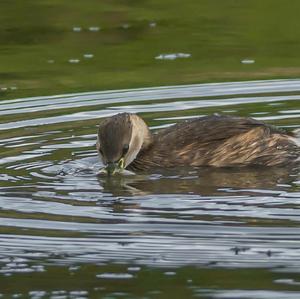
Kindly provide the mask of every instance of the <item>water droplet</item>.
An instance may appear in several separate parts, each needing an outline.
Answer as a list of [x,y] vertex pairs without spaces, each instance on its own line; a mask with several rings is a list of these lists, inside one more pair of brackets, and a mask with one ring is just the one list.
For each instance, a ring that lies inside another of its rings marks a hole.
[[74,26],[73,28],[73,32],[81,32],[82,30],[82,28],[78,26]]
[[191,57],[191,54],[187,53],[178,53],[177,56],[179,58],[187,58]]
[[101,30],[101,28],[96,26],[91,26],[93,27],[89,27],[89,31],[94,32],[99,32],[97,31]]
[[191,57],[191,54],[187,53],[172,53],[168,54],[161,54],[155,57],[156,60],[174,60],[180,58],[187,58]]
[[153,28],[157,26],[157,23],[155,22],[150,22],[149,25],[149,27]]
[[100,274],[96,275],[97,278],[112,279],[130,279],[134,277],[132,274],[126,273],[102,273],[104,274]]
[[124,29],[128,29],[132,26],[130,24],[126,23],[124,25],[123,23],[121,27]]
[[176,272],[169,271],[164,273],[164,274],[168,276],[172,276],[176,275]]
[[68,59],[69,63],[76,64],[80,62],[80,60],[78,59],[69,59],[69,61]]
[[94,56],[94,54],[91,54],[87,53],[83,55],[84,58],[89,59],[93,58]]
[[255,63],[255,60],[251,59],[245,59],[241,60],[241,63],[244,64],[251,64]]

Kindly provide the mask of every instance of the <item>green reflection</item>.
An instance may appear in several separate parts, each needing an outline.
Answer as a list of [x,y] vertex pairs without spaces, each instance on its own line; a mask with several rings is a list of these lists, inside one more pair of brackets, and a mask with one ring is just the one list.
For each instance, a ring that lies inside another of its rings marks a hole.
[[[16,0],[1,2],[0,31],[0,98],[13,98],[34,95],[43,95],[81,91],[113,89],[148,86],[234,80],[282,78],[300,77],[300,61],[298,57],[300,49],[299,37],[300,25],[298,21],[299,1],[289,1],[288,5],[282,0],[246,0],[242,1],[192,0],[187,2],[166,0],[124,1],[101,1],[95,0],[61,1]],[[155,57],[164,53],[188,53],[193,55],[189,58],[179,58],[175,60],[156,60]],[[255,60],[252,64],[240,63],[245,59]]]
[[[273,289],[273,295],[281,296],[288,295],[291,291],[299,294],[299,285],[284,283],[298,278],[296,274],[283,275],[283,274],[260,269],[242,269],[230,270],[207,268],[184,267],[176,269],[160,269],[145,267],[140,267],[136,265],[117,265],[111,264],[106,266],[92,265],[78,265],[67,267],[53,266],[44,268],[43,272],[21,273],[6,277],[0,275],[1,294],[8,297],[19,293],[21,298],[49,298],[56,295],[64,296],[68,298],[187,298],[214,298],[219,289],[229,292],[236,290],[247,293],[265,291],[269,289]],[[240,294],[240,298],[250,298]],[[225,297],[229,299],[238,297]],[[39,268],[37,264],[33,267]],[[14,276],[18,276],[17,281]]]

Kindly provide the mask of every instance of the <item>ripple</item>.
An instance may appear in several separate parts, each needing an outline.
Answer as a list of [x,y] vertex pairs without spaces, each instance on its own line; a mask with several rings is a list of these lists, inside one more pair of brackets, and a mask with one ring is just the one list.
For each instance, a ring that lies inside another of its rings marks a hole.
[[290,299],[294,299],[299,298],[300,292],[294,291],[275,291],[255,290],[219,290],[221,291],[212,292],[208,294],[213,298],[221,298],[236,299],[234,298],[240,299],[244,298],[247,299],[265,299],[270,298],[279,299],[283,298]]
[[156,60],[174,60],[180,58],[187,58],[191,57],[191,54],[187,53],[172,53],[168,54],[161,54],[155,57]]
[[[129,263],[133,264],[120,271],[105,270],[92,274],[95,279],[110,280],[137,279],[144,265],[163,268],[162,277],[170,280],[180,276],[173,268],[189,265],[211,268],[242,269],[271,268],[278,267],[280,274],[293,272],[300,267],[299,209],[300,201],[299,169],[188,169],[154,170],[149,173],[141,172],[133,175],[109,178],[97,175],[102,166],[96,153],[95,146],[97,124],[104,117],[123,111],[141,113],[153,130],[166,127],[181,120],[190,119],[216,112],[245,115],[268,121],[290,130],[300,127],[299,118],[300,80],[272,80],[264,81],[216,83],[93,92],[0,101],[1,154],[0,221],[1,233],[0,258],[7,259],[0,273],[11,275],[18,273],[48,271],[38,263],[34,269],[32,262],[41,261],[50,265],[67,265],[71,276],[82,270],[76,263],[87,264]],[[220,293],[205,287],[210,297],[226,296],[230,298],[262,298],[271,294],[253,290],[240,292],[228,290]],[[298,280],[289,281],[289,276],[273,280],[275,284],[297,285]],[[20,261],[11,261],[11,257],[24,259]],[[47,291],[48,296],[60,296]],[[88,296],[84,292],[73,295]],[[194,280],[188,279],[191,287]],[[280,296],[280,291],[271,295]]]
[[96,275],[97,278],[108,279],[130,279],[134,277],[132,274],[126,273],[104,273]]

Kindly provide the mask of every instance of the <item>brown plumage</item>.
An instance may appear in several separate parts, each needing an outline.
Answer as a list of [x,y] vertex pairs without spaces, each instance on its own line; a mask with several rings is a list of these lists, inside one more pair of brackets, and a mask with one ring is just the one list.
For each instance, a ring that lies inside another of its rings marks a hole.
[[100,155],[104,164],[115,163],[124,158],[126,168],[136,170],[148,169],[153,167],[196,166],[212,166],[219,167],[256,165],[271,166],[279,166],[298,163],[300,159],[300,153],[299,140],[277,128],[251,118],[224,116],[214,115],[181,122],[166,129],[160,130],[152,134],[142,119],[134,114],[122,113],[106,119],[99,127],[97,148],[101,151]]

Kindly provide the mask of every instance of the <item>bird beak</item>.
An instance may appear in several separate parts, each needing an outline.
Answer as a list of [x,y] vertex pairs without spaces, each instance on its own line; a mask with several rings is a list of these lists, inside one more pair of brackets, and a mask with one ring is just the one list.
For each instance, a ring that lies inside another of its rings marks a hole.
[[108,162],[107,167],[106,165],[106,170],[108,175],[113,175],[117,173],[122,171],[125,167],[125,162],[124,158],[122,158],[117,162]]
[[118,163],[110,162],[109,162],[106,167],[105,169],[106,169],[108,175],[114,175],[118,170]]

